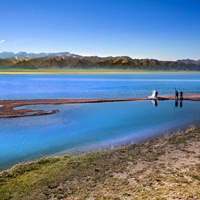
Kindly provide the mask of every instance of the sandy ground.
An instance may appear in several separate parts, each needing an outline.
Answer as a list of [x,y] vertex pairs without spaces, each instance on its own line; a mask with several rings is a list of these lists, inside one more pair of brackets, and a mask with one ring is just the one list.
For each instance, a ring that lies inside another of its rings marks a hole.
[[[2,107],[0,107],[0,118],[21,117],[33,116],[51,114],[55,114],[58,110],[45,111],[43,110],[32,110],[26,109],[14,110],[13,108],[21,106],[29,105],[42,104],[62,104],[83,103],[92,103],[113,102],[126,101],[147,100],[152,100],[151,98],[145,97],[143,98],[134,98],[114,99],[46,99],[26,100],[0,100],[0,105],[2,105]],[[189,95],[184,95],[184,96],[183,100],[200,101],[200,94],[187,94]],[[176,98],[173,96],[161,96],[157,98],[153,98],[153,99],[162,100],[173,100]]]

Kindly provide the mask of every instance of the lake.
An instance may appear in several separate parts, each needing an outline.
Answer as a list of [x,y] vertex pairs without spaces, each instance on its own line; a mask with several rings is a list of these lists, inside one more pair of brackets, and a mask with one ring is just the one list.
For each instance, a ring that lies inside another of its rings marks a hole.
[[169,95],[174,94],[174,88],[176,87],[179,91],[183,90],[183,92],[189,94],[200,93],[200,73],[196,74],[194,73],[188,74],[184,73],[185,74],[115,74],[108,74],[100,75],[102,74],[86,75],[77,74],[65,75],[0,75],[0,99],[74,99],[80,99],[113,98],[147,97],[152,94],[152,90],[157,90],[159,95]]
[[[181,101],[163,101],[153,102],[149,101],[118,102],[83,104],[41,105],[22,106],[22,108],[53,110],[57,110],[61,111],[52,115],[4,119],[0,119],[1,130],[0,133],[0,170],[4,170],[18,163],[33,160],[47,156],[55,155],[68,154],[72,155],[109,148],[130,143],[135,143],[142,140],[147,140],[161,135],[167,132],[171,132],[184,129],[190,125],[198,125],[200,122],[200,102]],[[168,95],[174,94],[174,87],[186,93],[199,93],[200,74],[145,74],[141,75],[135,74],[130,75],[0,75],[1,99],[16,99],[71,98],[112,98],[145,97],[151,95],[151,91],[154,89],[158,90],[159,94]]]

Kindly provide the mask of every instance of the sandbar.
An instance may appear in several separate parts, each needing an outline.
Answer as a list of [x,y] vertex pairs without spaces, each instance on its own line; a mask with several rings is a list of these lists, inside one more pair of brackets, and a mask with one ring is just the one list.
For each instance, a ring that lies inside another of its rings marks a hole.
[[[128,101],[149,100],[157,100],[161,101],[166,100],[176,100],[175,96],[173,95],[169,96],[160,96],[156,98],[150,98],[146,97],[138,98],[130,98],[110,99],[42,99],[22,100],[0,100],[0,105],[2,105],[0,108],[0,118],[22,117],[34,116],[51,114],[55,114],[59,110],[53,110],[47,111],[41,110],[21,109],[19,109],[15,110],[14,108],[27,105],[48,104],[64,104],[85,103],[93,103],[114,102]],[[186,94],[188,95],[184,95],[184,98],[181,100],[200,101],[200,94]]]

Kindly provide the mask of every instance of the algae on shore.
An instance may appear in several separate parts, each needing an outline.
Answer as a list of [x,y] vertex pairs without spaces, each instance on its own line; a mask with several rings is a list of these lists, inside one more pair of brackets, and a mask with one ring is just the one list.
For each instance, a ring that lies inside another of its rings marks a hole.
[[192,127],[185,132],[178,133],[141,144],[135,144],[111,150],[97,152],[71,157],[65,156],[41,159],[36,162],[25,163],[16,166],[0,174],[0,199],[69,199],[122,199],[200,199],[200,129]]

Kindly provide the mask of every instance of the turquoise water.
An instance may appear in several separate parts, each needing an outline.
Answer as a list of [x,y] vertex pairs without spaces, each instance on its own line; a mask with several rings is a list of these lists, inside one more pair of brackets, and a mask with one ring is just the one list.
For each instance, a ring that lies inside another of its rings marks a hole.
[[200,73],[196,74],[191,74],[122,74],[86,75],[76,74],[78,75],[7,75],[0,75],[0,99],[52,99],[56,98],[60,99],[65,98],[72,99],[109,98],[119,98],[142,97],[146,97],[152,94],[152,90],[158,90],[158,95],[169,95],[174,94],[174,88],[176,87],[179,91],[183,90],[183,92],[189,94],[200,93]]
[[47,105],[34,105],[21,107],[31,109],[60,110],[60,112],[51,115],[4,119],[0,119],[1,130],[0,133],[0,170],[6,169],[18,163],[37,159],[46,156],[64,154],[75,154],[108,148],[127,143],[134,143],[142,140],[146,140],[164,133],[186,128],[189,125],[200,124],[200,102],[196,102],[182,101],[182,107],[179,101],[176,108],[175,101],[158,101],[156,106],[149,100],[147,101],[119,102],[105,103],[81,104]]
[[[150,101],[137,101],[133,102],[119,102],[91,104],[46,105],[38,105],[26,106],[31,109],[60,110],[57,114],[33,117],[4,119],[0,119],[0,170],[2,170],[22,162],[36,159],[47,156],[65,153],[70,154],[75,154],[107,148],[111,148],[117,145],[123,145],[126,143],[132,143],[150,138],[164,133],[168,131],[178,130],[192,124],[199,124],[199,102],[190,102],[184,101],[181,108],[179,101],[177,108],[174,101],[159,102],[157,107]],[[131,74],[83,75],[79,74],[75,75],[0,75],[0,100],[7,99],[91,99],[102,98],[106,99],[113,98],[146,97],[150,95],[154,89],[158,90],[158,95],[173,95],[175,86],[179,92],[181,90],[186,94],[200,93],[200,74],[191,74]]]

